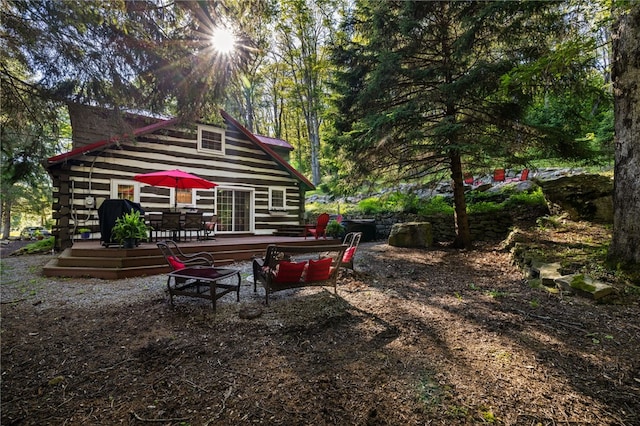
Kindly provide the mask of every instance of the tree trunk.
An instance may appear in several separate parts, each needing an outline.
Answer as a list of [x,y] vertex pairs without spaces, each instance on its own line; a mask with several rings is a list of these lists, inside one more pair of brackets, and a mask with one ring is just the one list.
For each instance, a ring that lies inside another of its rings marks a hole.
[[2,238],[7,240],[10,236],[11,222],[11,203],[8,199],[8,197],[4,197],[0,206],[0,215],[2,218]]
[[453,153],[450,157],[454,196],[455,222],[456,236],[454,242],[454,247],[459,248],[472,249],[472,243],[466,210],[466,206],[462,168],[462,165],[459,153]]
[[614,26],[613,49],[614,53],[612,77],[614,85],[615,139],[614,222],[613,229],[613,239],[609,253],[612,260],[628,263],[640,263],[640,89],[640,4],[636,3],[628,8],[628,13],[622,15]]

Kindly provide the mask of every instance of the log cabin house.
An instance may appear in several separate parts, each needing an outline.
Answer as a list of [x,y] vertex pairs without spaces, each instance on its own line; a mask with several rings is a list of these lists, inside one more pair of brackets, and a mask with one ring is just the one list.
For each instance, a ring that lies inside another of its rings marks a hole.
[[[226,112],[220,111],[222,125],[214,125],[202,122],[182,122],[175,118],[155,118],[135,113],[120,114],[100,108],[76,104],[68,104],[74,142],[71,151],[49,158],[45,165],[53,181],[53,212],[57,251],[71,247],[76,229],[87,228],[91,230],[93,239],[99,237],[99,224],[98,209],[105,199],[127,199],[141,205],[147,215],[156,214],[174,209],[203,211],[205,218],[217,216],[217,234],[239,235],[270,235],[283,226],[300,226],[304,211],[305,191],[314,189],[313,184],[288,163],[289,154],[293,147],[285,141],[253,134]],[[216,183],[216,187],[210,189],[176,190],[172,188],[151,186],[133,180],[135,175],[169,169],[180,169]]]

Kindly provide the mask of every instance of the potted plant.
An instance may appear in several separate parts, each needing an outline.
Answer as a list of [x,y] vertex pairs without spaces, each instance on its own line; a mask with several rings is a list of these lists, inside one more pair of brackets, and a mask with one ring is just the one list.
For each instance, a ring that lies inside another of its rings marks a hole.
[[125,248],[133,248],[138,244],[139,240],[143,240],[147,239],[149,228],[145,223],[139,211],[133,211],[126,214],[117,219],[111,233],[112,237],[111,238]]
[[83,239],[88,239],[90,236],[91,230],[87,228],[79,228],[77,231],[78,235],[79,233]]
[[326,230],[326,234],[331,237],[336,238],[342,237],[345,233],[345,229],[337,220],[333,219],[332,218],[327,225]]

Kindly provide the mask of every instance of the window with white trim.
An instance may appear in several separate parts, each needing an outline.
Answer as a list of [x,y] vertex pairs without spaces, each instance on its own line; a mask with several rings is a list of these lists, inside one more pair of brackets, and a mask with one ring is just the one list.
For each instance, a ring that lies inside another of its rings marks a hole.
[[195,204],[196,194],[195,195],[196,189],[190,189],[172,188],[172,192],[171,197],[175,202],[177,207],[194,207],[196,203]]
[[115,199],[125,199],[134,202],[139,202],[140,197],[140,193],[139,186],[138,182],[123,180],[111,180],[110,198]]
[[198,150],[220,154],[225,154],[225,134],[223,129],[210,126],[198,125]]
[[282,187],[273,187],[269,189],[269,210],[276,211],[284,211],[286,208],[286,188]]

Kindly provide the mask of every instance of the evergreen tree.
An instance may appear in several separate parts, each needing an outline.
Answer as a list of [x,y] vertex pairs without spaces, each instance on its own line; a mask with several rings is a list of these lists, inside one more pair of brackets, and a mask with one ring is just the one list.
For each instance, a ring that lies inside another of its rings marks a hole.
[[[227,83],[239,69],[243,69],[253,45],[238,25],[248,21],[239,19],[249,11],[259,13],[262,2],[208,1],[159,2],[154,0],[89,2],[85,1],[9,0],[0,12],[3,24],[1,38],[5,54],[22,63],[24,67],[40,79],[35,83],[42,89],[40,93],[52,99],[106,105],[112,107],[144,108],[148,110],[200,117],[213,110],[220,104]],[[222,54],[215,49],[212,43],[216,27],[231,26],[238,40],[233,55]]]
[[[457,234],[454,245],[458,247],[471,247],[464,194],[463,166],[491,158],[513,163],[519,161],[518,154],[535,142],[544,141],[542,129],[524,125],[523,117],[537,90],[559,84],[552,72],[582,70],[585,58],[580,43],[562,44],[570,29],[557,3],[545,2],[426,2],[357,0],[354,12],[346,22],[334,55],[338,67],[336,87],[340,95],[336,100],[337,113],[335,120],[339,136],[332,141],[353,163],[354,172],[368,179],[419,179],[448,172],[453,185]],[[574,57],[562,53],[570,47]]]

